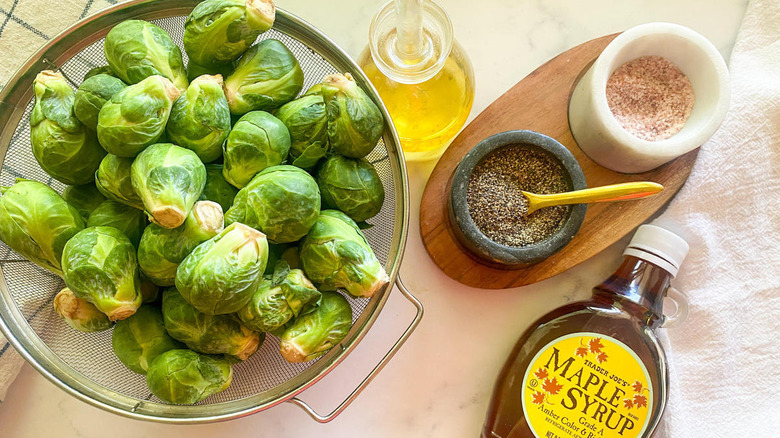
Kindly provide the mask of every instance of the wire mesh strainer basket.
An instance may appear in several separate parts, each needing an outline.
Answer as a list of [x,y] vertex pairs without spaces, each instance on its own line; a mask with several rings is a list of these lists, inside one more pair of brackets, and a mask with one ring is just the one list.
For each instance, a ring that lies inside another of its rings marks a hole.
[[[353,309],[353,326],[343,342],[318,360],[301,364],[287,363],[278,352],[278,339],[268,335],[259,351],[245,362],[235,365],[232,385],[226,390],[192,406],[168,405],[151,395],[142,376],[127,370],[111,351],[111,332],[83,333],[70,329],[53,309],[52,299],[63,286],[62,279],[38,267],[0,243],[0,328],[19,353],[41,373],[62,388],[85,401],[110,411],[135,418],[178,423],[206,422],[229,419],[266,409],[284,401],[290,401],[302,407],[318,421],[329,421],[341,412],[384,365],[412,332],[422,316],[422,306],[406,289],[397,276],[407,234],[408,210],[407,180],[398,138],[386,109],[368,80],[356,64],[336,45],[311,25],[282,10],[278,10],[274,28],[259,38],[277,38],[295,54],[305,74],[304,91],[328,74],[347,71],[380,107],[386,121],[384,135],[367,159],[373,163],[383,183],[386,196],[381,212],[369,222],[374,226],[364,232],[374,251],[390,275],[390,283],[370,299],[350,299]],[[200,0],[137,0],[110,8],[76,24],[52,40],[26,63],[9,82],[0,95],[0,155],[2,159],[0,186],[11,186],[17,177],[45,182],[60,192],[65,186],[49,177],[38,165],[31,152],[29,115],[33,105],[33,79],[43,69],[59,70],[76,86],[90,68],[107,64],[103,54],[104,37],[113,26],[126,19],[141,19],[151,21],[166,30],[181,48],[185,18]],[[395,283],[417,309],[417,314],[404,333],[376,367],[340,405],[327,415],[320,415],[296,396],[325,375],[354,349],[378,316]]]

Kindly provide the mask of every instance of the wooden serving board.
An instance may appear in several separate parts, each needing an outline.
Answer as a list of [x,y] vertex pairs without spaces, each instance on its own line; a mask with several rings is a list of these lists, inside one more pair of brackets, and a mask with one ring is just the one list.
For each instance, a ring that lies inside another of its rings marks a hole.
[[[600,166],[586,156],[573,139],[568,120],[568,103],[574,87],[587,68],[618,34],[612,34],[584,43],[561,54],[541,66],[497,99],[464,129],[454,140],[435,167],[426,186],[421,202],[420,225],[423,242],[431,258],[450,277],[466,285],[479,288],[498,289],[528,285],[551,277],[571,268],[593,256],[621,238],[645,221],[671,199],[686,181],[698,153],[698,148],[654,170],[639,174],[621,174]],[[569,149],[580,163],[589,187],[632,181],[655,181],[666,187],[659,195],[636,201],[589,204],[583,224],[575,238],[559,252],[540,263],[526,268],[507,270],[492,268],[481,263],[455,240],[447,214],[447,203],[452,175],[462,158],[480,141],[496,133],[519,129],[528,129],[553,137]]]

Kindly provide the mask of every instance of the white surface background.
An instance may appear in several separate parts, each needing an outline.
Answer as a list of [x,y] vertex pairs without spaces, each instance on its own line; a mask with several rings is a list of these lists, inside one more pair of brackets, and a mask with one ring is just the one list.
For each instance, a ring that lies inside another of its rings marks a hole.
[[[284,404],[248,417],[224,423],[190,426],[173,426],[131,420],[101,411],[64,393],[26,365],[0,408],[0,437],[181,437],[196,438],[216,436],[243,437],[433,437],[454,438],[479,436],[494,380],[516,339],[533,320],[562,303],[588,296],[590,288],[617,267],[626,238],[591,260],[566,273],[533,286],[504,290],[482,290],[466,287],[445,276],[428,257],[421,242],[418,225],[419,201],[434,163],[410,164],[411,226],[401,273],[406,283],[426,307],[424,320],[401,351],[346,411],[333,422],[320,426],[297,407]],[[451,15],[457,39],[471,56],[476,75],[476,97],[472,118],[519,80],[553,56],[582,42],[650,21],[670,21],[690,27],[710,39],[728,60],[747,0],[446,0],[439,2]],[[395,290],[377,323],[356,351],[328,377],[300,396],[323,413],[330,411],[372,367],[412,318],[413,310]],[[280,0],[276,3],[317,26],[355,58],[365,46],[370,19],[382,2],[375,0]]]

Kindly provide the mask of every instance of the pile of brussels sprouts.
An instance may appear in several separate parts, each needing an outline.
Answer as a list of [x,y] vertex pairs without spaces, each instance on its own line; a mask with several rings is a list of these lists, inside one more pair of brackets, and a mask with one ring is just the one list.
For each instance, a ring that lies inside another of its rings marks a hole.
[[349,74],[335,74],[301,94],[305,74],[292,52],[279,40],[254,41],[274,24],[275,8],[269,0],[205,0],[192,11],[185,23],[184,46],[190,61],[186,68],[180,50],[162,28],[142,20],[127,20],[113,27],[104,40],[107,65],[90,71],[75,92],[60,72],[42,71],[34,82],[35,104],[30,117],[32,150],[38,163],[51,177],[68,185],[61,195],[43,183],[23,179],[3,189],[0,201],[0,239],[27,259],[63,278],[66,286],[54,299],[54,308],[72,328],[86,333],[112,329],[112,346],[117,358],[131,370],[144,375],[152,393],[168,403],[193,404],[230,386],[233,365],[255,354],[268,332],[279,337],[282,357],[292,362],[306,362],[322,355],[344,338],[352,323],[351,305],[338,290],[355,297],[370,297],[388,282],[388,276],[361,231],[364,221],[379,213],[384,200],[383,186],[373,166],[364,157],[374,148],[383,131],[382,113]]

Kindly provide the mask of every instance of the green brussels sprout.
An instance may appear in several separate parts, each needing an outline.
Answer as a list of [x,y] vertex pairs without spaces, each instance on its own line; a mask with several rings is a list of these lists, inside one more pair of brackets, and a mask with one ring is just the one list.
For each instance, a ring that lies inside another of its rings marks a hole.
[[294,242],[305,236],[318,217],[320,209],[320,194],[315,179],[301,168],[287,165],[268,167],[254,177],[248,185],[239,191],[232,207],[225,213],[225,225],[235,222],[241,222],[259,230],[266,234],[272,243],[283,243]]
[[203,66],[226,64],[235,60],[251,46],[260,34],[270,29],[275,21],[275,7],[272,0],[205,0],[197,5],[188,16],[184,26],[184,47],[190,59]]
[[114,95],[128,86],[118,78],[104,74],[98,74],[83,81],[76,91],[73,107],[75,116],[87,127],[93,131],[97,129],[99,111],[108,100]]
[[220,75],[224,78],[228,77],[233,71],[234,67],[232,63],[221,65],[217,65],[205,67],[197,64],[190,59],[187,68],[187,76],[189,81],[192,81],[198,77],[204,75]]
[[279,119],[264,111],[252,111],[241,117],[230,132],[224,145],[224,161],[223,174],[226,180],[236,187],[241,188],[245,187],[257,173],[269,167],[282,164],[286,160],[290,147],[290,135],[286,127]]
[[78,211],[84,221],[86,222],[91,212],[106,199],[102,193],[98,189],[94,183],[74,186],[70,185],[65,188],[62,194],[63,199]]
[[149,367],[156,357],[167,351],[177,349],[182,349],[186,347],[168,335],[165,329],[161,310],[157,307],[149,305],[142,305],[132,316],[117,322],[112,333],[112,349],[119,360],[130,370],[139,374],[146,374]]
[[131,166],[131,179],[134,190],[142,199],[145,209],[153,222],[165,228],[176,228],[183,223],[194,203],[202,193],[206,180],[206,172],[205,167],[196,154],[192,151],[172,144],[153,144],[138,155]]
[[206,183],[199,199],[212,201],[220,204],[223,212],[227,211],[233,203],[235,197],[239,190],[225,180],[223,173],[223,164],[205,164],[207,174]]
[[357,159],[350,158],[339,155],[334,155],[325,160],[318,170],[316,179],[321,193],[323,208],[339,209],[358,223],[375,216],[381,209],[385,196],[382,182],[374,167],[365,158]]
[[101,162],[95,176],[95,181],[97,189],[108,199],[116,201],[140,210],[144,209],[143,202],[132,186],[131,175],[131,167],[133,162],[133,158],[119,157],[109,153]]
[[84,332],[97,332],[107,330],[111,328],[113,324],[106,315],[101,312],[92,304],[77,297],[70,289],[66,287],[59,292],[55,297],[53,302],[55,310],[64,320],[71,327],[76,330]]
[[115,228],[101,226],[87,228],[79,232],[65,243],[62,258],[62,268],[66,285],[71,289],[76,296],[93,304],[112,321],[124,319],[135,313],[142,302],[139,286],[139,277],[135,249],[129,239],[120,231]]
[[143,211],[112,200],[106,200],[97,207],[88,218],[87,225],[89,227],[106,226],[115,228],[124,233],[130,240],[134,247],[138,247],[143,232],[147,225],[147,219]]
[[274,39],[266,39],[249,49],[237,62],[235,69],[225,81],[225,91],[231,113],[237,115],[241,115],[254,110],[271,110],[279,107],[295,98],[302,89],[304,77],[303,72],[296,58],[284,44]]
[[328,124],[327,129],[330,146],[333,152],[352,158],[362,158],[372,151],[381,137],[384,129],[384,119],[379,109],[371,99],[356,83],[350,73],[329,75],[324,79],[321,90],[326,106]]
[[204,163],[214,161],[222,155],[222,144],[227,137],[231,126],[231,119],[225,96],[222,87],[222,77],[218,75],[214,76],[204,75],[195,79],[173,105],[167,127],[168,136],[171,142],[177,145],[194,151]]
[[[140,276],[140,292],[142,296],[142,302],[145,304],[154,302],[158,300],[160,289],[158,285],[157,285],[142,272],[141,271]],[[140,268],[140,262],[139,265]]]
[[248,304],[237,312],[239,319],[250,329],[261,332],[273,332],[301,313],[306,305],[316,303],[321,295],[300,269],[290,269],[286,263],[280,263],[273,277],[263,279]]
[[153,395],[166,402],[176,404],[194,404],[212,395],[223,391],[229,387],[232,381],[232,365],[229,360],[222,357],[203,355],[184,349],[169,350],[156,357],[149,367],[146,377],[146,382]]
[[94,76],[101,74],[110,75],[108,76],[118,77],[116,73],[109,65],[105,65],[103,66],[99,66],[91,69],[86,73],[84,77],[84,81]]
[[234,313],[243,307],[251,298],[261,279],[267,263],[268,247],[266,236],[260,232],[241,223],[233,223],[216,236],[196,247],[180,264],[176,274],[175,285],[185,299],[201,312],[212,315]]
[[336,210],[323,210],[309,233],[302,241],[300,247],[300,256],[302,267],[307,276],[317,285],[319,290],[334,290],[342,287],[354,297],[370,297],[389,281],[388,275],[376,257],[364,236],[354,221],[345,214]]
[[320,93],[309,90],[304,96],[287,103],[277,110],[276,115],[285,125],[289,131],[291,139],[290,155],[293,160],[290,164],[306,169],[312,168],[328,152],[327,119],[324,101]]
[[210,201],[198,201],[194,205],[183,224],[177,228],[169,229],[153,224],[146,227],[138,247],[138,262],[141,270],[151,281],[160,286],[171,286],[175,284],[176,272],[180,262],[200,244],[217,235],[223,229],[223,214],[219,205]]
[[73,112],[75,93],[60,72],[43,71],[37,75],[34,84],[35,104],[30,115],[30,138],[33,154],[42,169],[58,181],[71,185],[85,184],[93,181],[95,172],[106,153],[98,143],[93,132],[89,131],[75,116]]
[[244,326],[234,314],[218,315],[209,315],[200,312],[193,306],[187,302],[175,288],[168,288],[163,293],[162,312],[163,312],[165,328],[172,337],[184,343],[192,350],[206,354],[226,354],[244,361],[258,350],[266,335],[255,332]]
[[112,28],[105,38],[104,53],[110,67],[118,77],[128,84],[136,84],[151,76],[159,75],[168,79],[180,90],[186,89],[188,84],[180,49],[173,42],[170,36],[166,31],[152,23],[140,20],[125,20]]
[[310,312],[300,316],[288,327],[284,331],[280,338],[280,353],[289,362],[305,362],[323,355],[329,350],[343,340],[351,327],[352,319],[351,307],[347,300],[340,294],[336,292],[323,292],[319,304]]
[[297,244],[293,243],[279,244],[275,244],[269,243],[269,255],[264,275],[270,275],[274,273],[278,264],[284,261],[290,268],[295,269],[300,268],[300,261],[298,255],[298,251]]
[[148,146],[157,142],[165,130],[173,103],[180,96],[180,91],[167,79],[161,76],[152,76],[136,84],[129,86],[112,96],[110,100],[104,104],[98,115],[97,136],[104,149],[110,153],[122,157],[135,157]]
[[85,224],[77,210],[69,204],[56,192],[48,186],[39,182],[26,180],[18,180],[13,186],[0,188],[3,195],[0,199],[0,239],[12,249],[33,263],[58,275],[63,276],[61,264],[63,249],[67,241],[84,228]]

